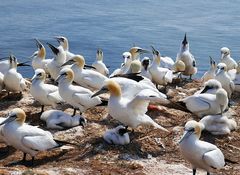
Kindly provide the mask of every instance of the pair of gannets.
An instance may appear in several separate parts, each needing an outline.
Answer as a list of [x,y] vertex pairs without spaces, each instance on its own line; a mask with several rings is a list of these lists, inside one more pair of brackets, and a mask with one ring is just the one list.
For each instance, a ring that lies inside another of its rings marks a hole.
[[208,115],[204,117],[199,121],[199,122],[203,124],[203,130],[206,130],[210,132],[211,134],[216,135],[221,135],[230,134],[231,131],[236,129],[237,128],[237,124],[234,119],[229,119],[227,116],[223,115]]
[[97,71],[102,74],[106,76],[110,75],[109,74],[109,71],[105,64],[104,65],[103,58],[103,53],[102,49],[98,49],[96,55],[96,60],[92,65],[96,70]]
[[193,171],[193,175],[196,175],[196,169],[198,168],[206,170],[208,175],[210,175],[210,171],[214,169],[218,169],[222,168],[225,164],[224,156],[220,149],[216,146],[210,143],[203,141],[199,140],[199,139],[201,135],[202,128],[202,124],[199,123],[195,121],[188,121],[185,126],[184,133],[180,141],[179,142],[180,151],[183,156],[187,161],[191,163]]
[[52,79],[56,80],[56,78],[57,78],[62,67],[61,66],[65,63],[66,59],[66,53],[61,45],[58,47],[56,47],[51,44],[47,43],[50,48],[54,54],[54,58],[53,58],[46,64],[47,70],[49,73]]
[[202,82],[205,82],[209,80],[210,79],[214,79],[215,77],[216,67],[217,69],[216,64],[216,63],[212,58],[211,56],[210,59],[210,69],[206,72],[204,74],[201,78]]
[[213,115],[223,113],[228,107],[228,99],[227,92],[222,88],[221,88],[216,91],[216,94],[205,93],[195,94],[185,98],[180,102],[184,103],[188,110],[195,114],[199,117],[201,118],[207,115]]
[[65,63],[64,62],[63,66],[67,65],[71,65],[70,67],[74,73],[74,82],[81,86],[82,86],[89,89],[98,90],[102,87],[103,83],[107,78],[107,77],[100,73],[91,69],[84,69],[85,61],[84,57],[80,55],[75,55]]
[[159,67],[160,63],[161,60],[159,51],[152,47],[153,59],[153,61],[149,68],[149,72],[151,73],[152,79],[153,82],[158,85],[167,85],[167,84],[172,82],[173,75],[172,71],[166,68]]
[[185,68],[184,72],[182,72],[183,75],[190,76],[190,80],[192,76],[193,75],[197,73],[196,62],[196,61],[193,55],[190,53],[189,48],[189,43],[188,43],[186,34],[185,33],[184,40],[182,42],[179,53],[177,55],[176,61],[180,60],[184,62],[185,66]]
[[86,123],[86,119],[82,116],[78,115],[72,116],[59,110],[50,110],[43,112],[41,116],[40,115],[40,119],[46,122],[47,128],[52,129],[58,129],[63,130],[61,129],[66,129],[80,125],[84,127]]
[[64,102],[63,101],[63,100],[59,94],[58,87],[54,85],[50,84],[45,84],[46,76],[46,74],[44,70],[42,69],[36,69],[35,72],[34,76],[32,78],[32,84],[30,90],[31,95],[33,96],[35,100],[39,102],[42,106],[42,108],[41,112],[43,112],[45,104],[46,105],[50,105],[54,108],[56,108],[58,103]]
[[44,151],[49,150],[53,148],[61,146],[61,145],[54,140],[52,135],[49,131],[45,131],[35,126],[27,125],[29,124],[24,123],[26,119],[26,115],[24,111],[23,110],[19,108],[15,108],[8,114],[8,118],[1,122],[0,125],[2,125],[2,134],[4,138],[8,144],[23,152],[24,154],[23,160],[25,161],[26,159],[26,154],[30,154],[32,157],[32,164],[36,154],[40,151]]
[[136,94],[133,98],[126,97],[122,97],[122,93],[120,85],[116,82],[114,80],[110,79],[111,80],[106,81],[104,86],[91,97],[94,97],[103,93],[110,92],[110,97],[108,103],[108,110],[110,115],[115,119],[127,126],[134,128],[138,127],[140,125],[150,125],[154,127],[162,130],[168,132],[168,130],[167,130],[158,124],[154,121],[147,115],[145,114],[150,101],[158,101],[159,97],[158,96],[160,95],[148,89],[145,89]]
[[29,58],[32,58],[32,66],[34,70],[39,69],[39,68],[44,70],[47,74],[48,73],[46,65],[52,60],[48,59],[45,59],[46,55],[46,51],[44,45],[37,39],[35,39],[38,50],[34,52],[32,56]]
[[[5,84],[5,89],[9,92],[18,92],[22,93],[22,91],[26,89],[27,85],[25,84],[31,84],[30,82],[23,78],[21,74],[17,72],[17,68],[18,64],[17,59],[14,55],[10,55],[9,60],[9,67],[8,71],[4,74],[3,80],[4,86]],[[22,66],[29,66],[26,64],[22,63]]]
[[102,103],[101,99],[98,97],[91,98],[91,97],[93,94],[94,93],[90,90],[86,88],[80,86],[74,85],[72,83],[74,79],[74,72],[69,68],[63,68],[60,72],[58,78],[55,80],[59,83],[58,85],[59,93],[62,98],[65,102],[69,104],[74,108],[74,112],[73,115],[75,115],[76,109],[80,109],[80,113],[84,112],[87,109],[93,107]]
[[221,57],[220,61],[221,63],[225,63],[227,66],[226,72],[227,71],[228,71],[232,69],[236,69],[237,67],[237,62],[232,58],[231,57],[230,53],[230,49],[226,47],[222,47],[220,51],[221,51]]
[[225,89],[227,93],[229,98],[231,98],[231,96],[235,88],[234,83],[231,79],[228,73],[227,72],[227,67],[225,63],[219,63],[217,66],[217,70],[215,78],[217,80],[222,84],[223,89]]
[[115,128],[107,130],[104,134],[103,137],[106,142],[110,144],[121,145],[125,145],[130,143],[130,140],[127,127],[125,127],[121,125],[120,125]]

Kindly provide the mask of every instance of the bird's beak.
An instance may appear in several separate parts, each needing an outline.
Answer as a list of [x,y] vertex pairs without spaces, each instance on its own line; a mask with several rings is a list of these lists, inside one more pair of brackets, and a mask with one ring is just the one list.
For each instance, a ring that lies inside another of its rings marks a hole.
[[186,34],[185,32],[184,41],[183,39],[182,43],[185,47],[188,43]]
[[29,57],[28,58],[28,59],[32,59],[33,57],[37,56],[38,52],[37,50],[36,52],[35,52]]
[[221,59],[223,59],[225,55],[224,53],[221,53]]
[[158,52],[157,51],[153,46],[151,46],[152,50],[152,53],[155,55],[157,55]]
[[60,75],[56,78],[55,82],[58,82],[62,76]]
[[27,62],[17,63],[18,68],[19,67],[23,66],[27,66],[31,67],[31,65],[25,63],[28,63],[30,61],[25,61]]
[[217,69],[216,75],[220,74],[222,71],[222,69]]
[[62,67],[67,65],[71,65],[75,63],[76,62],[72,59],[69,60],[60,66]]
[[184,133],[182,137],[178,143],[180,144],[184,139],[190,136],[190,135],[194,133],[194,131],[184,131]]
[[55,55],[57,55],[59,53],[59,49],[52,45],[53,44],[48,43],[47,44]]
[[59,44],[64,41],[62,39],[62,38],[58,36],[54,37],[53,38],[57,40]]
[[40,50],[43,46],[41,42],[37,39],[35,39],[37,48]]
[[210,88],[206,87],[199,93],[202,94],[208,91],[209,89]]
[[90,65],[86,65],[85,63],[84,68],[84,69],[89,68],[97,70],[96,69],[96,68]]
[[139,48],[136,52],[140,53],[139,54],[149,53],[151,52],[145,49]]
[[36,74],[32,77],[31,81],[32,81],[37,77]]
[[104,87],[102,88],[91,96],[91,98],[92,98],[101,94],[106,93],[109,91],[106,87]]
[[17,116],[8,116],[8,118],[6,118],[1,124],[0,122],[0,126],[7,123],[11,122],[15,120]]

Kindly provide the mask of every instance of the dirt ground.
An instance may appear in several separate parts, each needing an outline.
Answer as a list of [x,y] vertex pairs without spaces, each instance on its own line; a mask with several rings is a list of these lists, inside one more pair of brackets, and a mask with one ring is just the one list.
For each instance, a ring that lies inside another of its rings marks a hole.
[[[20,160],[22,159],[23,153],[11,147],[8,152],[5,144],[0,144],[0,174],[42,174],[116,174],[171,174],[178,175],[192,174],[191,168],[190,164],[183,159],[179,151],[178,142],[183,132],[183,127],[188,120],[192,119],[199,120],[192,114],[167,107],[158,106],[158,109],[153,109],[147,112],[155,121],[171,131],[169,134],[162,131],[139,127],[134,133],[130,133],[131,143],[127,145],[123,146],[110,145],[105,142],[102,137],[107,128],[112,128],[120,124],[109,116],[108,116],[106,107],[97,107],[88,110],[83,114],[89,122],[83,130],[80,126],[64,131],[51,131],[57,139],[71,142],[77,144],[71,148],[60,148],[45,152],[41,152],[37,155],[33,166],[30,166],[31,159],[29,155],[27,164],[23,164]],[[214,136],[207,132],[203,132],[201,139],[216,144],[223,152],[227,160],[226,165],[223,169],[217,170],[213,174],[235,175],[240,174],[240,128],[228,135],[224,136]],[[18,107],[23,108],[27,115],[27,122],[33,125],[38,125],[45,130],[45,123],[40,120],[40,106],[31,96],[28,90],[24,92],[22,97],[17,94],[10,94],[10,96],[3,92],[0,99],[0,116],[4,116],[13,108]],[[167,93],[172,101],[176,101],[188,95],[192,94],[201,87],[201,83],[197,81],[187,83],[181,83],[178,86],[172,85],[167,88]],[[231,108],[233,112],[235,120],[239,125],[240,121],[239,115],[240,113],[240,101],[239,94],[235,93],[232,99],[234,103]],[[196,174],[206,174],[206,172],[199,170]],[[65,112],[72,113],[73,109],[66,109]],[[45,110],[51,108],[47,106]]]

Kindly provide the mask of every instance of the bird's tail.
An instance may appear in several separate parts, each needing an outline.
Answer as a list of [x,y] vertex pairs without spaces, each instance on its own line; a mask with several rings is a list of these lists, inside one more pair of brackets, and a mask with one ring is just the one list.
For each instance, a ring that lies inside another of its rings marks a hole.
[[96,106],[107,106],[108,104],[108,100],[101,98],[101,103]]
[[181,101],[174,102],[170,100],[169,99],[170,103],[166,104],[160,104],[166,107],[175,109],[180,110],[182,111],[191,113],[192,112],[188,110],[185,103]]
[[[68,142],[69,141],[57,140],[57,139],[54,139],[54,140],[58,145],[57,147],[60,147],[64,145],[73,145],[73,146],[80,146],[77,144],[76,143]],[[57,148],[55,147],[55,148]]]

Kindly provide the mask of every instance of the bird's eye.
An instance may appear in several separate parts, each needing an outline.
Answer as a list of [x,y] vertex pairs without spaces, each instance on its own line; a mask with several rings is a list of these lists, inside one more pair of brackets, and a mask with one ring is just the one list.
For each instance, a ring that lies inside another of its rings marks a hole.
[[222,67],[221,70],[224,70],[224,67]]
[[130,59],[130,56],[126,57],[129,59]]
[[40,73],[36,76],[41,76],[43,74]]
[[224,54],[228,54],[226,51]]

